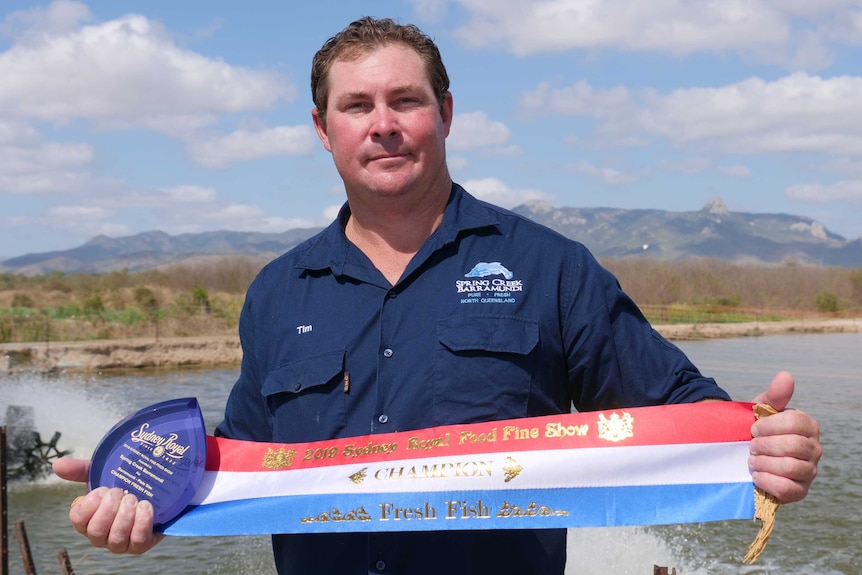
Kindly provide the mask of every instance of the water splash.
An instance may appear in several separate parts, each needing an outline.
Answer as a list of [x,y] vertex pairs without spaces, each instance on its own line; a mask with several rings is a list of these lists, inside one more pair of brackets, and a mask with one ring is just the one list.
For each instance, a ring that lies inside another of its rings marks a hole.
[[58,377],[26,373],[0,378],[0,420],[4,419],[9,405],[32,406],[34,428],[45,441],[56,432],[62,433],[56,447],[61,450],[72,451],[71,456],[82,458],[90,457],[102,436],[128,411],[113,398],[99,397],[89,385],[87,379],[63,376]]
[[670,544],[658,534],[642,528],[634,527],[617,527],[613,528],[596,528],[572,529],[568,531],[566,575],[604,575],[611,573],[618,575],[641,575],[652,572],[653,565],[669,567],[669,572],[675,567],[678,573],[701,575],[708,575],[708,570],[688,567]]

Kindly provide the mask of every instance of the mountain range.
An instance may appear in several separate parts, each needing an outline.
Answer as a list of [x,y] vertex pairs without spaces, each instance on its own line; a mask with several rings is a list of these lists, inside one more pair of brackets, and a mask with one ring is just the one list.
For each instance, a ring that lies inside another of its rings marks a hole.
[[[708,257],[731,261],[764,264],[792,263],[846,267],[862,267],[862,237],[850,240],[831,232],[818,222],[806,217],[782,214],[730,212],[721,199],[713,199],[698,211],[682,212],[648,209],[581,208],[555,207],[542,201],[529,201],[513,209],[517,213],[547,226],[586,245],[597,258],[628,257],[676,260],[694,257]],[[160,231],[151,231],[120,238],[97,236],[78,247],[66,250],[22,255],[0,262],[0,272],[35,275],[61,271],[65,273],[101,273],[125,269],[133,272],[205,257],[230,256],[251,256],[266,260],[286,251],[318,232],[320,228],[305,228],[275,233],[220,231],[172,236]]]

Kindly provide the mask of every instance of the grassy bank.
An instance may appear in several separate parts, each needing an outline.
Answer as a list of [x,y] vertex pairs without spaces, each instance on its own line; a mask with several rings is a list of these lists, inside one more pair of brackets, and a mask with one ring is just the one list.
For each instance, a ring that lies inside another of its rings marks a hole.
[[[232,256],[132,274],[124,271],[101,274],[65,274],[57,272],[42,277],[0,273],[0,343],[206,336],[235,334],[245,290],[261,266],[260,260]],[[620,259],[603,261],[654,324],[767,322],[805,318],[862,317],[862,269],[791,265],[773,266],[734,264],[717,260],[695,259],[673,263],[641,259]]]

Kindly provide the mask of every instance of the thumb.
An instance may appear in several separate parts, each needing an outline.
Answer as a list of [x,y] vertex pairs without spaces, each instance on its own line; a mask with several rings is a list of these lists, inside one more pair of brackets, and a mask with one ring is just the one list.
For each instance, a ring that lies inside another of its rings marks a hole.
[[70,481],[87,483],[90,464],[90,460],[76,459],[69,457],[62,457],[55,460],[52,465],[54,473],[61,478]]
[[788,372],[782,371],[775,376],[765,392],[756,396],[753,401],[756,403],[763,403],[769,405],[779,411],[783,411],[789,403],[794,391],[795,385],[792,375]]

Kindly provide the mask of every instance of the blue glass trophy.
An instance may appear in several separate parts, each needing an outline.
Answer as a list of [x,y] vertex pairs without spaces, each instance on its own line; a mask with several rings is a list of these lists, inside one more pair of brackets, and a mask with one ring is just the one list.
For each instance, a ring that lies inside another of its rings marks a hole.
[[103,486],[120,488],[152,503],[154,508],[154,524],[157,528],[178,516],[192,499],[202,479],[206,461],[206,433],[202,413],[195,397],[165,401],[142,409],[116,424],[99,443],[92,458],[89,476],[89,489]]

